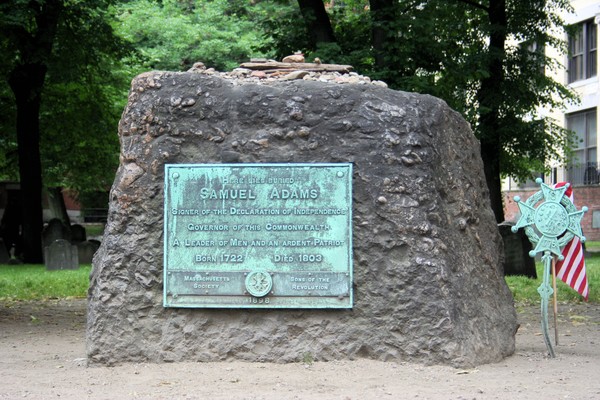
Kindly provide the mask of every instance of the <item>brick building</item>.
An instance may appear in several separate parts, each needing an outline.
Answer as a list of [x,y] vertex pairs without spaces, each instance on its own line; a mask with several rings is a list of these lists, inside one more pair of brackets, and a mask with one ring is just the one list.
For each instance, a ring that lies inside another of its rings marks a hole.
[[[565,67],[558,71],[554,71],[552,77],[556,80],[568,86],[578,94],[580,101],[576,103],[569,103],[561,110],[540,110],[540,114],[551,117],[560,124],[577,134],[578,143],[574,151],[573,161],[566,165],[556,164],[551,165],[551,174],[538,174],[548,185],[563,181],[573,184],[575,203],[578,209],[585,205],[590,210],[585,214],[582,224],[584,234],[588,240],[600,241],[600,166],[598,159],[599,140],[597,111],[600,106],[600,82],[598,78],[598,58],[597,43],[598,23],[600,23],[600,1],[584,0],[570,1],[574,12],[563,15],[565,22],[577,28],[570,36],[564,38],[568,45],[568,55],[556,49],[548,48],[544,49],[547,55],[559,61]],[[518,208],[512,198],[517,195],[525,199],[540,189],[533,181],[520,183],[507,179],[504,186],[505,220],[516,221],[518,217]]]
[[[597,185],[593,186],[574,186],[574,203],[579,210],[584,206],[588,207],[588,212],[584,214],[582,221],[582,230],[587,240],[596,241],[600,241],[600,187]],[[509,221],[517,221],[519,217],[519,210],[517,205],[513,199],[515,196],[519,196],[524,200],[528,198],[540,188],[538,187],[534,189],[516,190],[512,190],[504,192],[505,215],[505,219]]]

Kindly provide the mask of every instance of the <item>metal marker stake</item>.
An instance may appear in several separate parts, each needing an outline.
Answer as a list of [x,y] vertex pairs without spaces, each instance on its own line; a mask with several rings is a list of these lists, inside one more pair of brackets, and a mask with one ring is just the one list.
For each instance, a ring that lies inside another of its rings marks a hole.
[[537,290],[541,297],[541,313],[542,319],[541,323],[542,327],[542,331],[544,338],[550,357],[554,359],[555,355],[549,335],[548,322],[548,308],[549,298],[552,294],[554,292],[550,284],[550,273],[552,258],[550,251],[545,251],[542,257],[543,269],[543,281]]
[[555,335],[555,345],[559,345],[558,322],[557,323],[558,310],[557,295],[556,272],[556,261],[554,257],[552,259],[552,281],[554,294],[553,295],[553,303]]
[[541,297],[541,321],[544,338],[550,357],[554,358],[555,354],[550,339],[548,329],[548,307],[550,295],[555,292],[550,283],[550,276],[554,254],[560,260],[564,259],[562,248],[576,236],[585,242],[581,227],[581,222],[583,215],[587,210],[587,206],[578,211],[570,199],[565,194],[569,184],[555,188],[543,183],[539,177],[536,181],[542,189],[535,193],[523,203],[517,195],[514,199],[518,206],[521,213],[519,220],[511,229],[514,234],[520,228],[524,228],[526,234],[535,247],[529,254],[533,258],[539,253],[543,253],[542,259],[543,265],[543,281],[538,290]]

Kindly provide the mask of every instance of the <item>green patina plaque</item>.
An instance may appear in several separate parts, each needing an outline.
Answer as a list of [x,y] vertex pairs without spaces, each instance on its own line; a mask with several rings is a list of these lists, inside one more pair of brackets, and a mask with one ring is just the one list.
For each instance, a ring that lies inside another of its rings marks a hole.
[[352,284],[352,165],[348,163],[335,164],[178,164],[165,166],[164,231],[164,306],[200,308],[351,308],[353,303]]

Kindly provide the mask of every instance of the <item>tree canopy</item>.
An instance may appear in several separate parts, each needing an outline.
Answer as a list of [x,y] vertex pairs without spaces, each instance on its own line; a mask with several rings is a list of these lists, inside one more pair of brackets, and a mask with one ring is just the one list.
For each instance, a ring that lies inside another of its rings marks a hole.
[[116,20],[114,26],[117,33],[135,47],[139,53],[138,58],[132,61],[143,69],[174,70],[187,70],[197,61],[202,61],[208,66],[223,71],[230,70],[252,57],[264,55],[257,49],[265,39],[263,34],[254,27],[258,9],[250,7],[247,2],[222,0],[203,1],[151,0],[135,0],[120,3],[116,8]]
[[108,176],[115,171],[103,163],[108,162],[114,167],[117,141],[115,130],[120,108],[123,102],[117,94],[123,87],[105,83],[117,80],[118,61],[125,56],[128,47],[120,38],[114,35],[109,23],[107,11],[112,1],[98,1],[42,0],[34,1],[12,0],[0,4],[0,45],[4,56],[0,68],[3,79],[0,88],[1,109],[8,112],[0,121],[0,128],[5,154],[3,169],[3,176],[14,177],[17,166],[22,196],[23,255],[26,262],[41,262],[42,196],[43,185],[50,186],[65,185],[82,190],[91,190],[108,183]]
[[[558,62],[546,56],[544,49],[548,46],[566,50],[562,39],[565,27],[560,14],[571,7],[567,0],[375,0],[331,2],[329,13],[335,40],[311,45],[310,41],[303,42],[309,55],[330,51],[329,56],[353,65],[362,73],[387,82],[392,88],[431,94],[444,99],[470,122],[481,143],[481,151],[492,204],[498,223],[504,219],[501,189],[501,176],[510,176],[525,180],[534,171],[545,171],[549,160],[562,158],[569,153],[572,136],[550,119],[537,115],[537,109],[561,107],[567,99],[574,99],[574,93],[545,73],[559,68]],[[276,49],[289,49],[289,42],[276,41]],[[297,25],[301,30],[311,26],[309,21],[303,25]]]
[[0,47],[4,56],[0,61],[0,155],[0,175],[5,179],[19,179],[24,194],[23,233],[33,241],[25,246],[31,260],[41,260],[41,187],[64,186],[83,194],[110,186],[117,163],[118,151],[117,122],[124,105],[130,80],[135,74],[149,69],[188,70],[196,60],[219,70],[229,70],[253,57],[281,58],[300,49],[309,60],[318,56],[323,62],[353,65],[358,72],[386,82],[393,88],[438,95],[465,116],[478,136],[493,208],[499,222],[503,219],[500,176],[527,177],[532,170],[544,170],[549,159],[564,156],[571,138],[551,120],[536,115],[540,107],[558,107],[574,94],[544,73],[560,66],[543,52],[546,45],[564,49],[562,12],[570,7],[567,0],[242,0],[9,0],[0,4]]

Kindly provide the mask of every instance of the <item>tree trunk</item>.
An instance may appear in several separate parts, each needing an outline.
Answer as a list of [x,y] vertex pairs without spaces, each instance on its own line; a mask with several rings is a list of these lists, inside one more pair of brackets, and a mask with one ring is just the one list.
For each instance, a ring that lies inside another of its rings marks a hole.
[[336,41],[331,23],[322,0],[298,0],[299,7],[308,29],[313,46],[316,48],[318,43],[332,43]]
[[484,162],[484,171],[487,185],[489,191],[491,207],[494,213],[497,223],[500,223],[504,221],[503,199],[500,172],[499,152],[500,150],[499,145],[492,143],[485,143],[481,142],[481,155]]
[[47,71],[47,62],[51,54],[63,5],[62,0],[46,0],[29,6],[36,21],[30,24],[36,28],[35,35],[23,29],[15,28],[13,33],[17,38],[16,42],[20,60],[10,73],[8,82],[15,97],[16,107],[16,126],[19,162],[20,183],[22,196],[22,230],[24,263],[43,263],[42,240],[43,214],[42,207],[42,172],[40,154],[40,111],[42,91]]
[[22,214],[23,262],[28,263],[43,263],[42,244],[43,213],[42,206],[42,174],[39,145],[40,141],[40,132],[39,119],[41,100],[41,94],[46,72],[46,66],[38,63],[21,65],[17,66],[12,72],[9,78],[9,84],[15,96],[17,113],[16,124],[19,164],[20,183],[22,198],[21,208]]
[[375,68],[381,71],[387,68],[387,63],[386,59],[388,39],[389,33],[391,29],[391,25],[394,19],[394,0],[370,0],[370,13],[372,24],[371,35],[375,61]]
[[71,223],[69,215],[68,215],[64,198],[61,187],[50,187],[47,188],[49,207],[54,218],[60,219],[63,224],[70,229]]
[[504,72],[503,67],[505,56],[505,48],[507,25],[506,4],[505,0],[490,0],[488,11],[490,31],[490,41],[488,53],[488,67],[489,75],[481,81],[481,86],[477,93],[480,113],[479,118],[479,124],[482,158],[484,162],[484,170],[489,191],[492,208],[498,223],[504,221],[503,201],[501,188],[500,169],[501,137],[501,125],[500,105],[502,98],[502,92],[504,84]]

